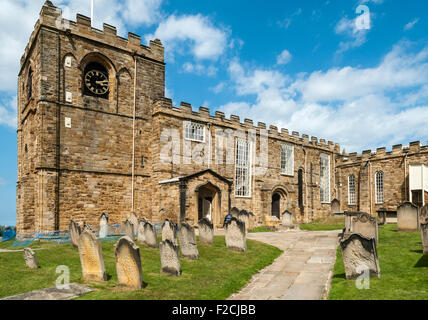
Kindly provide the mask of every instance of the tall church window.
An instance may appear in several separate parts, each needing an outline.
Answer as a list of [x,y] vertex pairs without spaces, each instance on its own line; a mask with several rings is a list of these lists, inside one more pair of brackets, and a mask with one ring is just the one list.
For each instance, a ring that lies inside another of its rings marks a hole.
[[303,171],[301,168],[298,172],[298,197],[299,207],[302,208],[304,207],[303,194]]
[[375,196],[376,204],[383,204],[384,202],[384,176],[383,172],[379,171],[380,172],[376,172],[375,177],[375,190],[376,194]]
[[330,203],[330,156],[325,154],[321,154],[321,160],[320,181],[320,197],[321,203]]
[[283,144],[282,146],[281,159],[281,173],[286,175],[293,176],[294,174],[294,146],[289,144]]
[[185,139],[188,140],[199,142],[204,142],[205,140],[205,126],[202,124],[191,122],[186,122],[184,123],[185,135]]
[[251,151],[251,142],[243,139],[237,139],[236,146],[236,165],[235,169],[236,173],[235,182],[235,192],[236,196],[241,197],[251,197],[251,157],[250,159]]
[[30,68],[28,73],[27,84],[26,88],[27,100],[29,100],[32,96],[33,78],[33,72],[31,68]]
[[356,205],[356,180],[354,175],[350,175],[348,178],[348,204],[351,205]]

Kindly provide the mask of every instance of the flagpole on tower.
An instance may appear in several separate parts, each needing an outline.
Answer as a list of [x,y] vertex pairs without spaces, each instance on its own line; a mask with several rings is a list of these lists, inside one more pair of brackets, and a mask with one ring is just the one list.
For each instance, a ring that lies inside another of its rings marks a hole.
[[93,27],[94,21],[94,0],[91,0],[91,24]]

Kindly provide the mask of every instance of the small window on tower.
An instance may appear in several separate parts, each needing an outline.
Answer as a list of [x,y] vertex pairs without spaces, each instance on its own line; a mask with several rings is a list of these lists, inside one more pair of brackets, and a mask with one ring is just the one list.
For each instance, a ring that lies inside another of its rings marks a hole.
[[30,69],[28,75],[26,90],[27,92],[27,100],[30,100],[32,96],[33,74],[33,72],[31,68]]

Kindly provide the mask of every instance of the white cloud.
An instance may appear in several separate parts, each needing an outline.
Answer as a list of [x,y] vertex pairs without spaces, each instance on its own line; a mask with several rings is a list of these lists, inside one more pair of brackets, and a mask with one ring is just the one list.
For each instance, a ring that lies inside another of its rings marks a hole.
[[224,90],[226,83],[224,82],[220,82],[219,84],[212,88],[210,88],[210,90],[217,94],[218,94]]
[[201,75],[211,77],[216,75],[219,69],[212,65],[208,66],[199,63],[195,64],[189,63],[191,62],[185,62],[183,66],[183,71],[187,73],[194,73],[198,75]]
[[404,30],[407,31],[413,29],[414,26],[418,23],[420,19],[418,18],[415,19],[411,21],[407,24],[404,26]]
[[287,64],[292,60],[292,56],[290,52],[287,50],[283,50],[281,54],[277,56],[277,64],[279,65],[283,65]]
[[360,68],[348,66],[341,69],[333,69],[323,72],[319,71],[306,75],[300,75],[293,79],[286,75],[274,70],[264,70],[258,69],[249,71],[237,60],[232,61],[229,68],[230,77],[234,85],[234,89],[240,98],[220,107],[227,115],[234,114],[257,121],[261,121],[294,131],[310,134],[339,143],[349,151],[360,151],[365,149],[404,143],[428,136],[428,128],[426,121],[428,114],[428,47],[414,53],[410,44],[403,42],[396,45],[375,68]]
[[335,33],[339,35],[345,36],[349,40],[340,42],[338,51],[336,52],[339,54],[349,50],[355,48],[362,46],[367,40],[367,34],[369,30],[365,29],[361,29],[357,28],[357,18],[353,19],[348,19],[347,17],[343,17],[338,23],[335,28]]
[[228,37],[226,31],[216,27],[212,23],[206,16],[199,15],[184,15],[180,16],[172,15],[160,23],[154,34],[146,36],[146,39],[158,38],[161,39],[166,48],[166,52],[171,55],[175,52],[183,54],[187,54],[189,50],[197,60],[211,60],[216,61],[225,51],[227,47],[227,41]]
[[16,96],[12,98],[0,100],[0,125],[4,125],[9,127],[12,128],[16,128],[17,126],[17,100]]

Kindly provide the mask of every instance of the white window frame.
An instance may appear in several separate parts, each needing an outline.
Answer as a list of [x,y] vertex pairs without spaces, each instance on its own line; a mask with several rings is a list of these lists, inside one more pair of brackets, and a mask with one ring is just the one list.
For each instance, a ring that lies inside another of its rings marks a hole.
[[[235,146],[235,197],[242,198],[251,198],[252,194],[252,150],[252,142],[245,139],[237,138]],[[238,150],[240,143],[243,147],[245,146],[247,154],[245,158],[240,157]],[[241,192],[241,183],[240,179],[247,183],[247,193]],[[245,170],[247,173],[247,177],[243,179],[242,178],[238,179],[238,174]]]
[[281,174],[289,176],[294,176],[294,145],[286,143],[283,143],[281,149]]
[[[196,142],[205,143],[206,139],[205,129],[205,125],[200,123],[188,121],[184,121],[184,136],[185,140],[190,141]],[[202,133],[197,131],[202,129]],[[202,139],[198,139],[198,137],[202,137]]]
[[[352,206],[356,205],[356,181],[355,174],[354,176],[353,174],[348,177],[348,205]],[[352,190],[351,191],[351,186],[354,189]],[[351,178],[352,180],[352,186],[351,183]]]
[[385,199],[384,194],[384,173],[381,171],[377,171],[375,174],[375,200],[376,204],[383,204]]
[[[320,157],[320,197],[321,203],[326,204],[331,203],[331,188],[330,184],[331,184],[330,180],[331,176],[331,168],[330,155],[325,154],[321,154]],[[327,161],[327,167],[325,170],[324,162]],[[323,171],[324,169],[326,174],[328,172],[327,177],[324,176]]]

